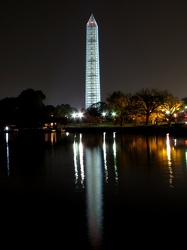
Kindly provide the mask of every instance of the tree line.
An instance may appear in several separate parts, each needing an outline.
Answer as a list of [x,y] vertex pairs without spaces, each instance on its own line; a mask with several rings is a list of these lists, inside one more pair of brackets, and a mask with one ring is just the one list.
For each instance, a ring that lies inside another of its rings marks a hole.
[[141,123],[145,123],[147,126],[150,122],[156,124],[160,121],[164,121],[168,123],[179,121],[180,122],[184,122],[186,116],[187,98],[185,97],[181,100],[170,93],[166,90],[162,90],[155,88],[142,88],[134,94],[128,93],[124,93],[120,91],[116,91],[114,92],[106,98],[106,103],[98,103],[93,105],[89,108],[91,113],[97,113],[99,117],[105,109],[105,115],[114,113],[116,115],[113,119],[118,119],[121,126],[123,126],[125,122]]
[[[181,100],[170,93],[166,90],[162,90],[155,88],[143,88],[134,94],[128,93],[124,93],[120,91],[115,91],[107,96],[106,101],[93,104],[87,110],[81,109],[84,115],[82,119],[85,122],[94,122],[96,121],[101,123],[104,119],[114,119],[118,121],[121,127],[127,122],[137,123],[142,122],[147,125],[151,122],[157,123],[158,121],[165,120],[169,123],[176,120],[183,121],[186,115],[185,108],[187,104],[187,97],[185,97]],[[44,105],[45,95],[41,90],[29,89],[22,91],[18,97],[5,98],[0,101],[0,127],[4,126],[8,124],[14,124],[18,127],[34,128],[44,126],[45,123],[66,124],[72,120],[72,114],[79,111],[75,108],[70,106],[70,104],[63,104],[55,106],[51,105]]]
[[54,122],[65,123],[67,119],[67,114],[69,114],[76,111],[76,109],[72,107],[68,104],[57,105],[56,107],[52,105],[44,105],[44,101],[46,97],[44,93],[40,90],[28,89],[23,91],[15,98],[13,97],[9,98],[7,97],[1,100],[0,101],[0,126],[2,127],[8,124],[13,124],[20,128],[36,128],[41,127],[48,123]]

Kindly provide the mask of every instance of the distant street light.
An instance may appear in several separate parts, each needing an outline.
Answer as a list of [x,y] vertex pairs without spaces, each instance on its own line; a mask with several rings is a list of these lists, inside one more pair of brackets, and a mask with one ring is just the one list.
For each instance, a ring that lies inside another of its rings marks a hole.
[[74,117],[74,123],[76,118],[78,119],[81,119],[83,117],[83,113],[81,112],[75,113],[75,111],[72,115],[73,119]]
[[103,118],[103,121],[105,121],[106,113],[107,112],[103,112],[102,114]]
[[80,118],[84,117],[83,116],[83,113],[81,112],[80,112],[76,115]]
[[74,118],[76,118],[77,114],[75,113],[73,113],[72,116]]
[[116,118],[116,113],[114,112],[112,112],[113,119],[114,121],[114,125],[116,125],[116,119],[115,116]]
[[178,114],[174,113],[174,121],[176,125],[176,121],[177,115]]

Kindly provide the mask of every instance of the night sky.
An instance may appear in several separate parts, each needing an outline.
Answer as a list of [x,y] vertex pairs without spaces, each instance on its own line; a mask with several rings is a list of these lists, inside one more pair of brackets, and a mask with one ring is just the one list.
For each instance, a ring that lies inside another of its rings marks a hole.
[[46,97],[44,104],[49,105],[55,105],[67,104],[78,109],[84,108],[85,92],[86,25],[92,12],[99,28],[101,95],[101,101],[106,101],[106,97],[115,91],[120,91],[133,94],[143,88],[158,88],[162,90],[166,89],[175,96],[179,98],[187,97],[187,0],[134,0],[112,1],[107,0],[81,1],[74,1],[54,0],[48,1],[36,0],[20,1],[2,0],[0,4],[0,99],[7,97],[16,97],[24,90],[29,88],[42,91]]

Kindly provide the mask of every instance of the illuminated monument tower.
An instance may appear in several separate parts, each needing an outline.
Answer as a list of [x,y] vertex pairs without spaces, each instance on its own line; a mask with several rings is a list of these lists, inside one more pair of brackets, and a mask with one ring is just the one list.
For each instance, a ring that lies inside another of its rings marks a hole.
[[85,90],[85,109],[86,109],[93,104],[94,104],[101,101],[100,86],[100,72],[99,51],[99,41],[98,30],[98,26],[94,17],[92,13],[86,27],[86,69]]

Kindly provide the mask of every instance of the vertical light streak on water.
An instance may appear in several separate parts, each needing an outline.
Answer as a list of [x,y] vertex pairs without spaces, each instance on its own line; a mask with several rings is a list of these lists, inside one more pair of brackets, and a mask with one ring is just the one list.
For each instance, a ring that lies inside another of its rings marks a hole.
[[177,139],[174,139],[174,146],[178,145],[177,144]]
[[6,133],[6,149],[7,163],[7,173],[9,177],[10,174],[10,162],[9,147],[9,133]]
[[170,187],[174,187],[173,184],[173,177],[174,179],[173,175],[173,171],[171,165],[172,165],[171,160],[171,153],[170,138],[169,133],[167,133],[166,136],[166,147],[167,155],[168,163],[169,175],[169,179]]
[[56,142],[56,133],[51,133],[51,143],[53,146],[54,142]]
[[75,178],[75,183],[77,186],[78,182],[78,163],[77,165],[78,158],[78,144],[75,139],[77,137],[74,136],[73,148],[73,152],[74,164]]
[[46,142],[50,142],[52,146],[53,145],[55,144],[53,143],[57,141],[57,138],[56,133],[52,132],[51,133],[49,132],[50,133],[45,133],[45,140]]
[[187,149],[185,152],[185,157],[186,167],[187,169]]
[[104,132],[103,135],[103,156],[104,164],[105,178],[105,182],[108,183],[108,173],[107,162],[106,147],[106,132]]
[[84,181],[85,177],[84,168],[83,153],[83,147],[82,138],[82,134],[80,134],[79,149],[79,158],[80,164],[81,178],[81,183],[84,188]]
[[117,155],[116,144],[116,132],[113,132],[113,151],[114,165],[115,178],[116,186],[118,183],[118,177],[117,164],[117,160],[116,153]]
[[102,179],[102,165],[101,152],[99,148],[95,148],[89,149],[87,147],[85,157],[86,155],[86,165],[85,163],[86,169],[86,182],[87,210],[88,232],[88,234],[91,246],[95,249],[100,249],[102,243],[103,221],[103,200]]

